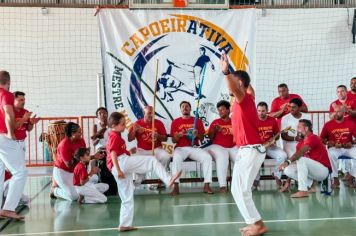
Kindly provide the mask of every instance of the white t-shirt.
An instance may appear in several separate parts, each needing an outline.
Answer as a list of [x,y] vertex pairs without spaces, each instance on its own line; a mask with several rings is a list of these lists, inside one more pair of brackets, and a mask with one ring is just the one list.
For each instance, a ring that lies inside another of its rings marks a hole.
[[290,127],[295,130],[295,133],[288,131],[288,135],[292,137],[296,137],[297,135],[297,127],[300,119],[304,119],[311,120],[311,118],[310,114],[306,113],[300,113],[303,115],[298,119],[296,118],[290,113],[286,115],[282,118],[281,125],[281,130],[282,130],[288,127],[288,126],[292,126]]
[[[107,127],[106,131],[105,131],[102,139],[99,139],[99,141],[95,147],[97,151],[100,148],[106,148],[106,143],[107,145],[108,138],[110,131],[109,127],[108,129]],[[98,122],[97,120],[97,126],[100,127],[101,127],[100,124],[99,120]]]

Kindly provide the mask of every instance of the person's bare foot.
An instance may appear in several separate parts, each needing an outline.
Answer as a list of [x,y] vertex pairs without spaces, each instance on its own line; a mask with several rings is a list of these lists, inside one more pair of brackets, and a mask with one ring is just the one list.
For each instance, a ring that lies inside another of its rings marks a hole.
[[220,187],[219,192],[220,193],[227,193],[227,188],[225,187]]
[[288,181],[286,181],[284,185],[279,191],[281,193],[282,193],[288,190],[289,193],[290,191],[290,182]]
[[259,221],[255,223],[243,228],[243,230],[241,232],[243,236],[258,236],[263,234],[267,232],[268,230],[268,228],[264,225],[263,221]]
[[2,210],[0,213],[0,217],[4,218],[8,218],[21,221],[22,220],[26,219],[25,218],[24,216],[19,215],[15,212],[14,211]]
[[281,179],[274,175],[276,174],[272,173],[272,175],[274,178],[276,182],[276,184],[278,188],[281,187],[282,183]]
[[299,191],[291,195],[292,198],[301,198],[308,197],[309,196],[308,191]]
[[308,189],[308,193],[316,193],[316,187],[318,182],[314,180],[312,186]]
[[348,180],[348,184],[350,188],[356,188],[355,179],[355,178],[356,177],[350,176]]
[[342,180],[343,181],[347,181],[351,178],[349,177],[352,177],[348,171],[344,176]]
[[138,228],[134,227],[125,227],[121,226],[121,228],[120,226],[118,230],[121,232],[124,232],[138,230]]
[[209,183],[205,183],[204,185],[203,192],[209,194],[213,194],[213,192],[211,188],[210,187]]
[[84,196],[83,195],[79,195],[79,198],[77,200],[78,203],[80,204],[84,203]]
[[340,182],[338,178],[336,177],[334,177],[333,180],[331,187],[333,189],[341,188],[340,187]]
[[171,196],[175,196],[179,195],[179,184],[178,183],[174,183],[173,189],[171,193],[170,194]]
[[175,181],[181,176],[182,172],[183,171],[180,171],[178,172],[173,176],[172,177],[170,181],[169,180],[169,184],[168,187],[171,188],[172,188],[172,186],[176,184]]

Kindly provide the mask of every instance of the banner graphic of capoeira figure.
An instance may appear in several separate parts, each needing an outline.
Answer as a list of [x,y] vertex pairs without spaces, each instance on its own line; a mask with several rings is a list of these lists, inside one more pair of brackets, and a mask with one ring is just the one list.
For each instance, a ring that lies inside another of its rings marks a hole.
[[[164,123],[168,132],[173,119],[181,116],[179,103],[184,100],[189,101],[192,105],[192,110],[195,110],[196,99],[200,99],[199,116],[203,121],[206,128],[218,115],[215,106],[218,101],[224,99],[229,101],[229,94],[220,69],[220,58],[223,53],[227,54],[231,63],[230,70],[243,69],[249,72],[254,83],[254,69],[256,9],[228,10],[221,11],[215,10],[202,11],[147,10],[109,9],[102,9],[99,13],[102,58],[104,69],[106,101],[109,112],[116,111],[123,112],[127,117],[127,126],[143,117],[143,108],[147,105],[152,105],[153,101],[156,72],[156,61],[159,60],[159,66],[156,97],[157,101],[156,110],[156,117]],[[205,78],[200,97],[198,95],[200,79],[205,65]],[[245,52],[245,45],[249,42]]]

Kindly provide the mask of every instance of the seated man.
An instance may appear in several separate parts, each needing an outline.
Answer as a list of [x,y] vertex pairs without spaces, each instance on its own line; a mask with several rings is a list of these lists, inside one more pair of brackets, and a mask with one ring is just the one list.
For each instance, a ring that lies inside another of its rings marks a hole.
[[[186,101],[181,101],[180,106],[181,112],[183,116],[172,121],[171,128],[171,134],[173,143],[177,143],[176,144],[173,156],[172,171],[172,175],[176,175],[180,171],[182,170],[182,164],[184,160],[188,158],[192,159],[201,163],[203,168],[204,182],[204,193],[212,194],[213,192],[209,185],[212,181],[212,159],[208,152],[200,148],[192,147],[192,139],[194,139],[194,146],[199,146],[199,140],[202,141],[205,133],[204,126],[201,120],[197,118],[196,127],[193,131],[194,125],[194,117],[190,116],[191,111],[191,107],[190,103]],[[173,190],[171,195],[174,196],[179,194],[179,178],[175,182]]]
[[229,158],[234,163],[236,158],[238,149],[234,143],[233,138],[231,120],[229,116],[230,112],[230,103],[223,100],[217,103],[217,107],[220,117],[221,118],[214,120],[210,125],[208,134],[213,144],[206,148],[206,149],[212,156],[216,163],[216,168],[220,189],[220,193],[226,193],[227,191],[226,186],[227,182],[226,181],[229,162]]
[[[275,118],[268,116],[268,105],[264,102],[260,102],[257,106],[257,111],[259,119],[258,129],[259,131],[259,135],[263,143],[267,142],[275,136],[279,131],[279,127],[277,122]],[[287,159],[287,155],[285,151],[281,148],[273,144],[267,148],[266,155],[276,160],[276,166],[273,171],[272,174],[276,180],[277,187],[280,187],[282,183],[281,180],[281,173],[278,169],[279,165],[283,163]],[[260,176],[258,175],[255,181],[255,186],[257,186]]]
[[144,109],[144,118],[137,121],[130,127],[128,135],[128,141],[130,142],[136,139],[137,141],[137,155],[152,155],[152,143],[154,140],[154,155],[163,166],[167,168],[168,162],[169,164],[170,157],[169,153],[162,147],[162,142],[166,142],[168,138],[166,130],[163,123],[159,120],[155,119],[154,123],[155,129],[152,133],[153,106],[146,106]]
[[313,180],[322,181],[326,179],[331,171],[332,167],[330,162],[326,148],[317,135],[313,134],[312,128],[312,124],[310,120],[301,119],[298,124],[298,133],[300,133],[301,139],[297,145],[297,151],[286,161],[280,165],[279,169],[284,171],[284,172],[288,177],[298,181],[298,191],[290,197],[297,198],[308,197],[309,192],[308,190],[309,188],[310,192],[316,191],[312,189]]
[[[324,124],[320,137],[324,144],[326,144],[328,148],[328,152],[332,166],[332,175],[333,179],[332,188],[339,188],[340,183],[338,177],[338,166],[339,162],[338,158],[343,155],[356,159],[356,149],[353,145],[353,139],[356,135],[356,129],[354,122],[349,119],[345,119],[344,115],[345,111],[344,107],[340,105],[334,106],[333,119]],[[354,183],[354,178],[356,175],[356,173],[351,173],[349,180],[350,187],[356,187]],[[356,165],[356,161],[352,159],[353,170],[355,170]]]

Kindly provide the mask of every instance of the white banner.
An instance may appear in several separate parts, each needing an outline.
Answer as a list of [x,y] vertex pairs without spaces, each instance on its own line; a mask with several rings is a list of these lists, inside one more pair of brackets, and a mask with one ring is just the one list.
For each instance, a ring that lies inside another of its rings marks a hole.
[[127,125],[129,126],[138,119],[143,118],[143,108],[147,105],[152,105],[156,73],[156,64],[158,59],[158,76],[156,102],[156,118],[164,122],[169,133],[172,120],[181,116],[179,105],[184,99],[192,104],[192,109],[196,110],[196,100],[199,83],[205,65],[206,69],[200,104],[199,115],[206,127],[218,117],[216,103],[221,99],[230,100],[223,76],[220,69],[220,56],[225,52],[230,60],[230,70],[244,69],[248,71],[254,84],[255,66],[255,47],[256,9],[228,10],[220,11],[210,10],[186,10],[182,11],[168,10],[141,10],[131,11],[127,9],[102,9],[99,14],[102,57],[104,68],[106,100],[109,112],[115,111],[124,112],[127,117]]

